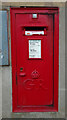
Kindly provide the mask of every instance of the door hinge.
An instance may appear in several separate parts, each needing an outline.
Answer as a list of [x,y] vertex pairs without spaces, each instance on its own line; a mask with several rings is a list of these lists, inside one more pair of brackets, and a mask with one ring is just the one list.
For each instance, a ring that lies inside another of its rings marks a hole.
[[17,71],[16,73],[16,86],[17,84]]

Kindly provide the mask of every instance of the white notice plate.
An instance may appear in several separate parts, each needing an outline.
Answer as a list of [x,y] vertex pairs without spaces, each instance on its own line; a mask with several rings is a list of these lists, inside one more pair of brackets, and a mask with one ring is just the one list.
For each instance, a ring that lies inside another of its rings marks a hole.
[[29,40],[29,58],[41,58],[41,40]]

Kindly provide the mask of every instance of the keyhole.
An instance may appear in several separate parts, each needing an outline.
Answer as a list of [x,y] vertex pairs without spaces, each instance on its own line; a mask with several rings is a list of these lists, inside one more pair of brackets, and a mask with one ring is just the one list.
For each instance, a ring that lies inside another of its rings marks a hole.
[[20,68],[20,71],[23,71],[23,68]]

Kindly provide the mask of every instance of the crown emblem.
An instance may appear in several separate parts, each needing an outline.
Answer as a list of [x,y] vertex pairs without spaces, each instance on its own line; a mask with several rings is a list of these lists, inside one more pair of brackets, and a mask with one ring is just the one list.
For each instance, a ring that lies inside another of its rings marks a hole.
[[39,72],[35,70],[31,73],[32,78],[36,79],[39,78]]

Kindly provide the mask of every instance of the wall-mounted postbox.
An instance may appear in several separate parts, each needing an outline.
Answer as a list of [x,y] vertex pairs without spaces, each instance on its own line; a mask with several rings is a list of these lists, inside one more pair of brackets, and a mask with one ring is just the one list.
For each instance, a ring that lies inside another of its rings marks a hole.
[[11,35],[12,41],[11,45],[12,53],[12,81],[13,99],[12,98],[13,106],[13,112],[33,112],[37,111],[41,112],[48,111],[58,111],[58,68],[59,44],[59,18],[58,8],[34,8],[30,7],[32,8],[26,7],[28,8],[11,8]]

